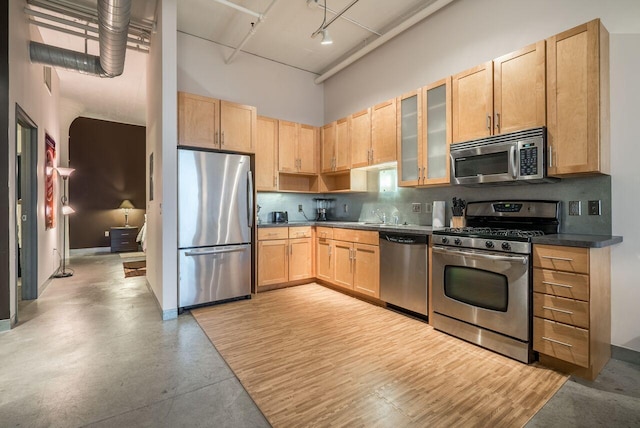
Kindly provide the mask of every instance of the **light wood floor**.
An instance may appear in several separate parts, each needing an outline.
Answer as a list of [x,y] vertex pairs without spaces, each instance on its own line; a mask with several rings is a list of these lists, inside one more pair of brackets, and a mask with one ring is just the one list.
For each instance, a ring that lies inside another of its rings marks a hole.
[[535,365],[525,365],[436,331],[425,323],[358,300],[316,284],[310,284],[258,294],[253,299],[194,310],[193,315],[272,425],[276,427],[341,426],[383,427],[434,426],[523,426],[566,381],[566,376]]

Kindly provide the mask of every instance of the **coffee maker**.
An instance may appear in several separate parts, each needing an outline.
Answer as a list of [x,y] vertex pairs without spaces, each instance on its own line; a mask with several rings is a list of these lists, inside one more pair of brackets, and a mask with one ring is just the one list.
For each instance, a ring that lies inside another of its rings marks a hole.
[[332,208],[332,202],[335,199],[323,198],[314,198],[314,201],[316,201],[316,221],[327,221],[330,216],[330,212]]

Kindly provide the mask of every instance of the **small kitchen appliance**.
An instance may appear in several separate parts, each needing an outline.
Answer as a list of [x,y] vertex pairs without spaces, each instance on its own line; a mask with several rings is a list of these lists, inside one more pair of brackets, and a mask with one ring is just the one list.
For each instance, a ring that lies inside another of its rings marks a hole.
[[325,198],[314,198],[314,201],[316,201],[316,221],[327,221],[330,215],[330,211],[332,207],[332,203],[335,199]]
[[536,236],[559,233],[559,201],[487,201],[483,202],[469,202],[466,207],[466,228],[447,228],[433,231],[432,263],[432,295],[433,315],[430,323],[437,329],[526,363],[531,362],[533,358],[531,332],[532,311],[531,306],[532,294],[531,239]]
[[287,223],[288,221],[288,212],[286,211],[282,212],[278,211],[274,212],[272,212],[272,222],[275,223]]

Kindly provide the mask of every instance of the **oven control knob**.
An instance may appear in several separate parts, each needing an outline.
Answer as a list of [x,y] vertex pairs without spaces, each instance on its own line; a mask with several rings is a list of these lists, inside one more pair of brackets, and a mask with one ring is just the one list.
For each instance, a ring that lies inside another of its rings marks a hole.
[[455,238],[454,243],[457,245],[461,245],[462,242],[460,238]]
[[486,241],[485,245],[487,249],[488,247],[489,249],[494,247],[494,243],[491,241]]
[[507,250],[507,251],[511,249],[511,247],[509,243],[507,242],[503,242],[501,246],[501,247],[503,250]]
[[447,237],[443,237],[441,240],[442,243],[444,244],[448,243],[448,239]]

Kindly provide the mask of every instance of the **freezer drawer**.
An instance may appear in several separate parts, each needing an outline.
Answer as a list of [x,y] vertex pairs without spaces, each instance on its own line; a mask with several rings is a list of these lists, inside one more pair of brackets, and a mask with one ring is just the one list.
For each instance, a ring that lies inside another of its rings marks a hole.
[[184,249],[179,251],[179,289],[178,293],[179,307],[181,308],[250,295],[251,291],[251,244],[211,247],[192,249]]

